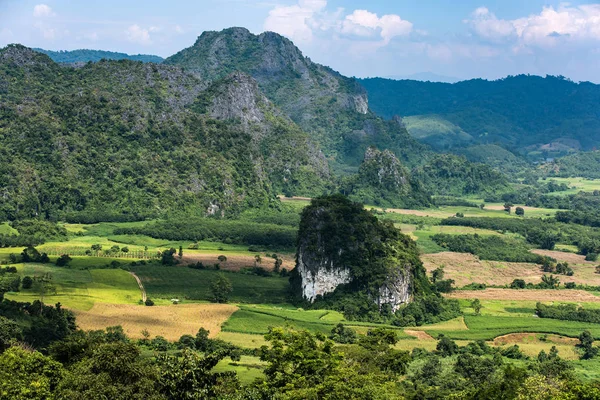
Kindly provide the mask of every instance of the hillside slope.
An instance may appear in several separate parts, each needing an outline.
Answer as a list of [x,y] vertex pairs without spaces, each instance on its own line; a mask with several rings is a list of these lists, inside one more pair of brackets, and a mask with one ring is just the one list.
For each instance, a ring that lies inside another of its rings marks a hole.
[[477,79],[454,84],[410,81],[406,80],[398,81],[380,78],[359,80],[368,92],[372,109],[384,117],[389,119],[396,115],[403,117],[418,116],[422,119],[445,120],[471,136],[474,140],[465,142],[460,136],[457,140],[449,139],[451,143],[442,143],[446,148],[454,146],[462,147],[471,144],[490,144],[497,143],[513,148],[518,148],[520,152],[527,154],[533,159],[562,155],[573,150],[589,150],[597,147],[600,142],[600,86],[588,82],[576,83],[560,77],[545,77],[519,75],[495,81]]
[[320,195],[328,181],[329,173],[327,162],[310,138],[262,95],[253,79],[242,74],[235,74],[209,84],[176,67],[128,61],[103,61],[78,68],[61,67],[46,56],[19,45],[12,45],[0,51],[0,192],[4,201],[0,202],[0,220],[38,216],[56,218],[65,212],[88,210],[106,210],[153,215],[175,209],[198,215],[231,213],[245,207],[265,205],[283,190],[299,195]]
[[327,67],[314,63],[304,56],[292,42],[280,35],[269,31],[256,36],[244,28],[232,28],[217,32],[204,32],[192,47],[183,50],[165,60],[166,65],[180,65],[203,80],[212,81],[235,71],[245,72],[255,78],[264,94],[288,116],[317,141],[334,167],[344,171],[345,166],[358,167],[368,146],[391,150],[404,162],[412,166],[419,164],[428,152],[426,148],[411,138],[404,127],[392,121],[384,121],[369,110],[365,90],[352,78],[345,77]]
[[78,63],[97,62],[103,59],[108,60],[128,60],[146,62],[161,63],[164,59],[158,56],[141,54],[135,55],[131,55],[123,53],[99,50],[81,49],[69,51],[54,51],[35,48],[34,50],[47,55],[54,61],[58,63],[64,63],[71,64]]

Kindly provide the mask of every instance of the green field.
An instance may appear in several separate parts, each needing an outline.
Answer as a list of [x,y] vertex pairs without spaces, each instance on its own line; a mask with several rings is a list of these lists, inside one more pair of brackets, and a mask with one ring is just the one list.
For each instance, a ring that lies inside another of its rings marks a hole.
[[[17,266],[18,272],[21,276],[38,276],[50,274],[52,286],[56,289],[55,293],[45,295],[44,302],[51,304],[60,303],[67,307],[78,310],[90,310],[95,302],[117,304],[136,304],[141,298],[140,291],[135,280],[131,274],[120,269],[82,270],[35,264],[22,264]],[[30,302],[40,299],[41,295],[32,290],[24,290],[14,293],[7,293],[6,297],[12,300]]]
[[[166,299],[177,298],[183,298],[193,300],[210,300],[210,285],[220,272],[213,270],[199,270],[176,266],[170,267],[150,265],[148,266],[135,266],[130,269],[141,278],[149,297]],[[230,302],[265,304],[277,304],[286,303],[288,298],[288,279],[277,277],[262,277],[237,273],[222,272],[232,282],[233,290],[230,296]]]
[[559,178],[553,177],[546,180],[539,180],[542,182],[554,181],[557,183],[563,183],[569,186],[571,188],[567,191],[549,193],[552,195],[560,195],[562,196],[567,195],[576,194],[582,191],[590,193],[600,189],[600,179],[591,179],[578,177],[574,178]]

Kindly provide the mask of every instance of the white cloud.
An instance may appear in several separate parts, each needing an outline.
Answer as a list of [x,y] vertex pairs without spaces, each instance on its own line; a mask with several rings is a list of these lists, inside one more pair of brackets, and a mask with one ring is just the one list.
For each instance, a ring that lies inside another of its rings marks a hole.
[[48,5],[44,4],[39,4],[34,7],[33,12],[33,16],[37,18],[51,17],[56,15]]
[[144,45],[148,45],[152,44],[152,40],[149,32],[154,32],[159,29],[155,27],[151,27],[150,29],[145,29],[136,24],[129,26],[125,33],[127,38],[130,42],[139,44]]
[[540,13],[513,20],[507,20],[499,19],[486,8],[479,8],[472,14],[471,19],[466,21],[478,36],[491,41],[514,40],[518,41],[516,48],[523,48],[530,46],[551,47],[563,42],[593,42],[600,41],[600,4],[594,4],[575,6],[564,3],[557,8],[551,7],[544,7]]
[[355,10],[348,15],[341,8],[333,12],[326,12],[327,0],[299,0],[297,4],[289,6],[277,6],[271,10],[264,24],[265,29],[279,33],[290,38],[295,41],[307,43],[312,41],[316,33],[329,32],[332,36],[341,35],[377,41],[376,47],[388,44],[393,37],[400,36],[406,36],[412,32],[413,26],[410,22],[403,20],[399,16],[393,14],[380,16],[367,10]]
[[181,34],[185,33],[184,29],[179,25],[176,25],[173,29],[177,34]]

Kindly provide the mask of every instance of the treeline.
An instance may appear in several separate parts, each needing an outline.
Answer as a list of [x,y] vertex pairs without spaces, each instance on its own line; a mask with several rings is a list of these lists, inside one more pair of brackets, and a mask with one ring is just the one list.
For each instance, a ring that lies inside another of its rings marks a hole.
[[600,231],[595,228],[563,223],[550,219],[543,220],[539,219],[499,218],[488,218],[468,217],[466,218],[450,218],[442,220],[441,225],[456,226],[462,226],[506,232],[516,233],[524,236],[529,243],[544,249],[552,250],[557,242],[577,246],[581,254],[596,253],[600,252]]
[[36,246],[51,240],[58,241],[62,241],[67,240],[67,232],[64,227],[52,222],[40,220],[21,220],[19,221],[14,221],[10,223],[11,227],[18,231],[19,235],[7,234],[0,234],[0,247],[19,247]]
[[506,239],[496,235],[486,236],[482,236],[477,234],[471,235],[462,235],[436,234],[430,238],[440,246],[454,252],[465,253],[470,253],[476,255],[481,259],[485,260],[489,260],[513,262],[543,263],[544,257],[530,252],[528,247],[522,242],[514,239]]
[[557,221],[565,223],[570,223],[594,227],[600,227],[600,211],[561,211],[557,212],[555,217]]
[[296,245],[297,229],[290,226],[258,223],[245,221],[204,218],[189,218],[187,219],[168,220],[150,223],[142,227],[121,228],[115,229],[114,234],[119,235],[146,235],[154,238],[171,240],[176,241],[189,240],[193,241],[208,240],[218,241],[229,244],[236,244],[255,245],[276,248],[292,248]]
[[107,211],[99,211],[89,210],[91,211],[71,212],[63,214],[61,219],[68,223],[81,224],[93,224],[103,222],[131,222],[144,221],[144,220],[156,217],[157,215],[133,213],[118,213]]
[[585,322],[590,323],[600,323],[600,309],[585,309],[574,304],[545,305],[539,302],[536,305],[536,314],[541,318],[548,318],[561,320]]

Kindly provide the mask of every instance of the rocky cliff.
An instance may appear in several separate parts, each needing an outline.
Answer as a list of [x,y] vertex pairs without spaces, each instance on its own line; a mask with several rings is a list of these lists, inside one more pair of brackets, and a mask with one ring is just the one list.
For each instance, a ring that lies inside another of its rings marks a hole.
[[303,212],[298,240],[297,262],[292,279],[292,283],[298,295],[310,302],[315,302],[337,291],[337,297],[359,293],[369,297],[380,309],[387,305],[394,311],[412,300],[414,293],[414,276],[419,273],[421,277],[425,274],[414,243],[392,226],[381,222],[357,203],[353,203],[344,197],[338,195],[315,199]]
[[165,60],[164,64],[181,66],[204,81],[215,81],[237,71],[250,75],[257,81],[261,91],[283,112],[311,136],[332,163],[359,165],[365,150],[371,145],[392,149],[398,156],[412,164],[417,164],[425,149],[414,140],[403,127],[391,121],[383,121],[370,111],[365,90],[352,78],[346,77],[328,67],[315,63],[307,57],[287,38],[272,32],[255,35],[244,28],[230,28],[219,32],[204,32],[191,47],[183,50]]

